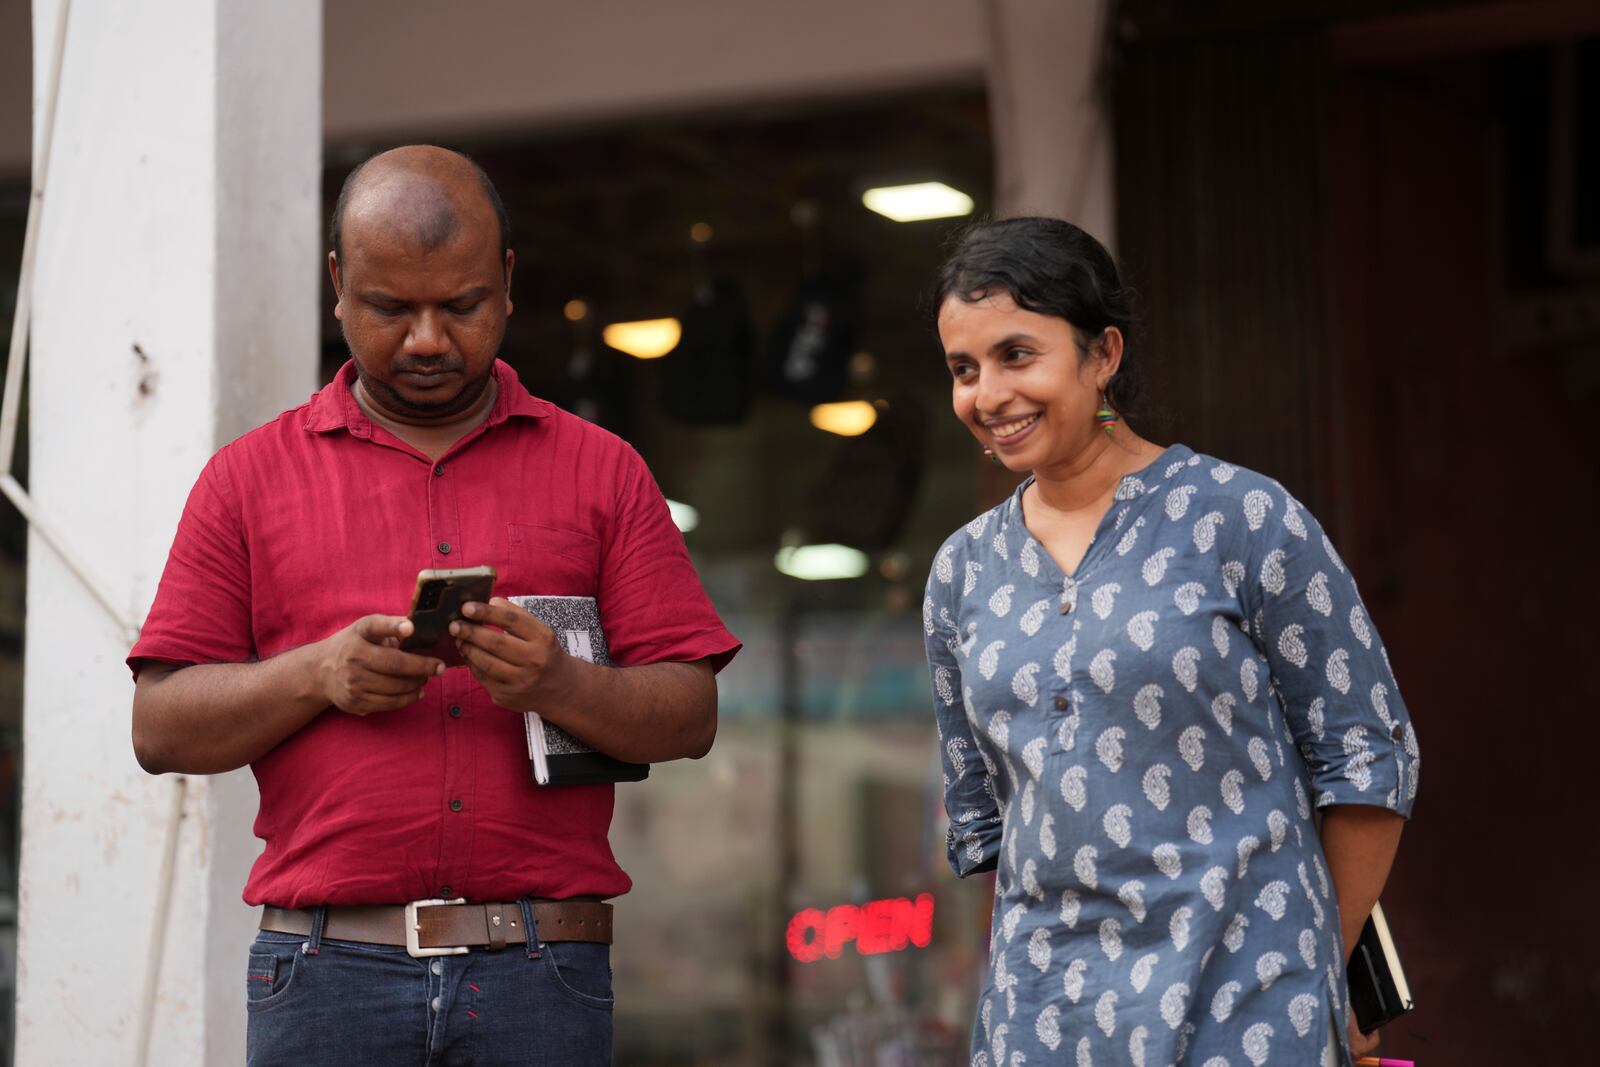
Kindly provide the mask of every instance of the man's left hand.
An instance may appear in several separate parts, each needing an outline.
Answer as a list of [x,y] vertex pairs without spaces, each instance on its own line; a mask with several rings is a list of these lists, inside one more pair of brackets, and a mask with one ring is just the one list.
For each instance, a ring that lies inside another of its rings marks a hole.
[[471,671],[498,706],[516,711],[536,710],[542,705],[548,706],[567,682],[572,662],[560,646],[553,630],[540,619],[498,596],[488,603],[470,602],[463,606],[464,619],[452,623],[449,629],[461,654]]

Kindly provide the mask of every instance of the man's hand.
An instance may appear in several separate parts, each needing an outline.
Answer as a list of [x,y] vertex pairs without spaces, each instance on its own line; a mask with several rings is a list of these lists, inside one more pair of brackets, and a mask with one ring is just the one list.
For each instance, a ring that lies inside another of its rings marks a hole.
[[498,706],[515,711],[537,710],[541,705],[548,705],[567,684],[572,662],[560,646],[552,629],[537,617],[497,596],[488,603],[469,602],[461,608],[466,619],[452,623],[449,630],[470,670]]
[[314,671],[316,686],[327,703],[347,713],[362,716],[406,707],[419,699],[427,679],[443,673],[445,666],[439,659],[399,650],[398,643],[413,632],[413,625],[407,617],[367,615],[318,643]]

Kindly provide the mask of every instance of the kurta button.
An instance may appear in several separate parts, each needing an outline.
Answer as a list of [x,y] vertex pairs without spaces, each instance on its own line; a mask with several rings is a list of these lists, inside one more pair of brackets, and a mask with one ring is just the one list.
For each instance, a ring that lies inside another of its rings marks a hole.
[[450,802],[450,808],[453,812],[457,812],[461,811],[463,806],[462,801],[458,798],[452,798]]
[[1054,707],[1058,710],[1066,710],[1069,705],[1069,701],[1064,696],[1058,696],[1054,698]]
[[452,888],[448,885],[443,885],[440,889],[439,894],[441,897],[448,898],[452,896]]
[[433,474],[436,476],[443,476],[445,469],[443,463],[438,463],[433,468]]
[[436,546],[439,553],[444,554],[449,554],[452,549],[450,543],[446,541],[441,541]]
[[1072,603],[1069,601],[1063,601],[1060,607],[1060,613],[1065,615],[1071,612],[1072,608]]
[[460,718],[462,714],[462,708],[458,705],[450,705],[449,712],[450,716],[454,718]]
[[1399,723],[1393,726],[1391,733],[1391,737],[1397,741],[1402,739],[1404,732],[1402,727]]

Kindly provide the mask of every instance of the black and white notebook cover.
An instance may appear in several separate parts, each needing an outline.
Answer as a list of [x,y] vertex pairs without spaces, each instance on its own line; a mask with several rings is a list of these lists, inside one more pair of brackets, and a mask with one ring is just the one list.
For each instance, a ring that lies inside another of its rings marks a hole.
[[[621,761],[597,752],[554,725],[543,720],[537,712],[524,713],[529,754],[535,781],[540,785],[579,785],[643,780],[648,774],[649,765]],[[589,597],[555,596],[515,596],[508,599],[550,625],[567,654],[602,665],[609,665],[608,649],[595,600]]]
[[1372,913],[1362,930],[1349,963],[1350,1004],[1360,1031],[1366,1035],[1412,1010],[1414,1005],[1405,974],[1381,905],[1375,905]]

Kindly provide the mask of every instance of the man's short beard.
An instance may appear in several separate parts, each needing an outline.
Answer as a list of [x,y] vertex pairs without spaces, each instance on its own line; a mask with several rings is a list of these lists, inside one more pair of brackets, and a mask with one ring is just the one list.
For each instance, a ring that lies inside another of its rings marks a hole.
[[415,402],[407,399],[387,383],[367,373],[357,359],[355,362],[358,378],[367,394],[382,409],[395,415],[417,417],[430,420],[439,420],[468,411],[479,401],[493,377],[492,364],[479,379],[466,382],[456,395],[447,399],[431,402]]

